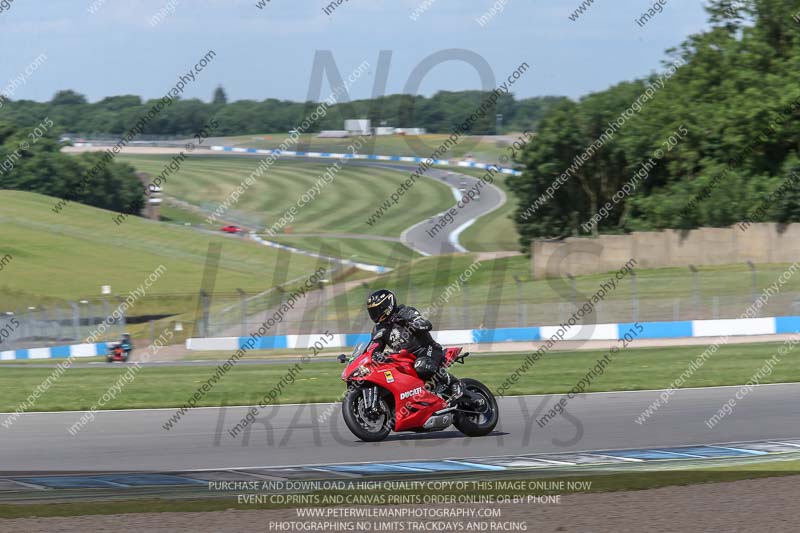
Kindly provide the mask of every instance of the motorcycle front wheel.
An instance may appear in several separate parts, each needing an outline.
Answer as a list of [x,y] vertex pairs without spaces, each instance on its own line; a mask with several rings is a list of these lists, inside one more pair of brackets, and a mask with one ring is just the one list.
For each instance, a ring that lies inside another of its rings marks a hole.
[[385,390],[370,386],[369,389],[377,389],[378,391],[374,409],[370,409],[367,403],[369,392],[365,393],[365,388],[351,389],[344,398],[342,408],[343,418],[349,430],[359,439],[366,442],[375,442],[384,440],[391,431],[394,424],[394,411],[386,398]]

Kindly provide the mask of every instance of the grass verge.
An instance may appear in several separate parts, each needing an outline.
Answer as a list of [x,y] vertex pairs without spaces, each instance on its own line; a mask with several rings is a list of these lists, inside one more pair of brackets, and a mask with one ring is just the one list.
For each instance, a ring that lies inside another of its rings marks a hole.
[[[616,354],[602,376],[595,378],[587,392],[665,389],[703,350],[702,346],[658,348],[638,348],[634,345]],[[126,385],[118,396],[106,405],[105,409],[176,407],[182,405],[215,371],[215,366],[151,367],[140,367],[134,381]],[[507,395],[564,393],[571,389],[607,351],[554,352],[540,360],[507,391]],[[53,384],[35,405],[35,411],[86,410],[114,384],[127,369],[124,365],[108,368],[72,368]],[[688,387],[698,387],[743,384],[781,347],[780,343],[724,345],[684,384]],[[292,364],[242,365],[234,368],[198,402],[198,406],[253,405],[285,375]],[[340,377],[343,365],[333,362],[317,362],[302,366],[294,381],[279,398],[279,403],[303,403],[337,401],[345,387]],[[472,356],[465,366],[458,365],[453,369],[456,375],[477,377],[494,390],[522,363],[525,353],[486,356]],[[52,368],[4,368],[5,386],[0,389],[0,411],[12,411],[51,373]],[[763,383],[800,382],[800,359],[783,357]]]

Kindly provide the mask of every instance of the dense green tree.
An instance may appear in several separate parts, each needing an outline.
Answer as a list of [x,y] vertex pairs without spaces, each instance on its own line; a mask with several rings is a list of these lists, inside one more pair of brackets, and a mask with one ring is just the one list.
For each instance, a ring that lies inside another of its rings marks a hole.
[[[144,205],[145,198],[143,186],[134,174],[134,169],[128,165],[104,160],[103,153],[90,153],[73,156],[62,153],[55,126],[37,125],[38,130],[44,134],[33,133],[35,128],[18,128],[0,121],[0,189],[24,190],[67,199],[106,209],[138,215]],[[99,169],[94,176],[91,172],[95,168]]]
[[[509,181],[519,203],[514,218],[520,230],[523,250],[535,239],[601,232],[610,233],[648,229],[726,226],[749,218],[758,202],[768,198],[797,171],[800,140],[800,86],[796,83],[800,59],[800,7],[795,0],[712,0],[708,6],[710,29],[691,36],[676,49],[669,50],[663,73],[620,84],[568,104],[551,106],[539,123],[535,142],[530,143],[519,161],[525,165],[524,175]],[[584,224],[629,181],[640,166],[658,153],[663,155],[629,195],[616,202],[595,228]],[[783,222],[800,221],[800,197],[795,186],[783,192],[779,201],[772,202],[763,219]],[[573,162],[598,139],[606,127],[628,110],[627,118],[610,139],[578,166]],[[572,165],[576,169],[551,199],[541,197],[549,186]],[[649,86],[659,89],[636,112],[628,111]],[[661,77],[671,63],[681,64],[670,78]]]
[[82,95],[71,90],[63,90],[56,93],[51,101],[51,104],[56,105],[79,105],[87,103],[85,96]]
[[227,96],[222,86],[218,86],[215,90],[213,94],[212,103],[214,105],[225,105],[228,101]]

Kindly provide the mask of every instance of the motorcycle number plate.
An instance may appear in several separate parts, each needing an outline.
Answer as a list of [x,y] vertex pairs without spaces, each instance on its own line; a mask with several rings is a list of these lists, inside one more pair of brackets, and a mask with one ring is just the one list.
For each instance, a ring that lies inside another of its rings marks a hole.
[[392,372],[387,370],[388,371],[384,371],[384,375],[387,383],[392,383],[394,382],[394,378]]

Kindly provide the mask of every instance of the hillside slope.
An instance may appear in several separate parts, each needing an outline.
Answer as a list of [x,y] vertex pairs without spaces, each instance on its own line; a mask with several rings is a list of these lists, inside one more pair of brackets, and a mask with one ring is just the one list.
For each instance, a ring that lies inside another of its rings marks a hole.
[[[73,203],[68,210],[56,215],[51,209],[55,199],[42,195],[16,191],[0,191],[0,257],[8,257],[0,273],[0,299],[3,311],[41,304],[49,300],[74,300],[99,296],[101,285],[111,285],[113,294],[123,295],[136,288],[162,264],[166,269],[149,290],[150,295],[196,295],[200,288],[209,242],[222,244],[215,292],[233,292],[238,287],[248,292],[263,291],[271,285],[278,252],[242,238],[132,217],[118,225],[112,220],[116,213]],[[293,254],[288,261],[286,280],[310,274],[318,267],[314,259]],[[164,312],[173,305],[167,297],[158,310]]]

